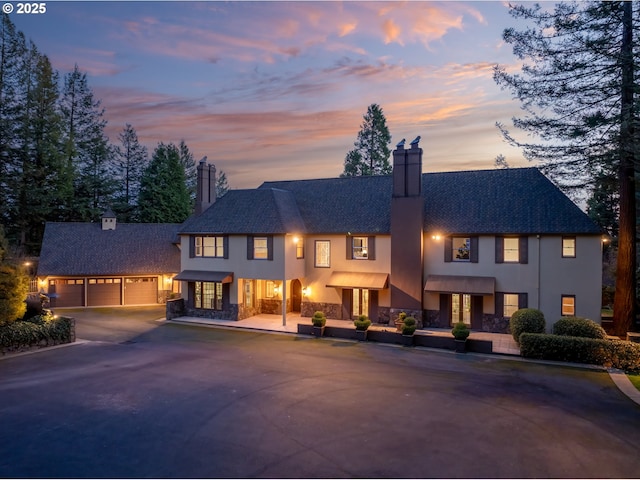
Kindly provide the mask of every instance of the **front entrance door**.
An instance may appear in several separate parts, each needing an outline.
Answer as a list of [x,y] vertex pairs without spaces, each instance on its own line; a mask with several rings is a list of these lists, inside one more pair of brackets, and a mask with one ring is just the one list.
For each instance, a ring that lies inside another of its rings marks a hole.
[[470,327],[471,321],[471,295],[467,294],[451,294],[451,326],[461,321]]
[[302,294],[302,290],[301,283],[298,279],[294,279],[291,283],[291,288],[292,310],[294,312],[300,312],[301,310]]

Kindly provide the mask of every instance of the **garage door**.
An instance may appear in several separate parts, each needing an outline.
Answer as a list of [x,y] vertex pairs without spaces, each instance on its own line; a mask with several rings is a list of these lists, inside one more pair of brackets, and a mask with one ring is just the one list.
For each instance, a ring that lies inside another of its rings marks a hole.
[[49,287],[50,303],[51,307],[69,307],[84,306],[84,279],[51,279],[49,282]]
[[87,293],[87,306],[102,306],[121,305],[121,294],[122,278],[88,278]]
[[125,279],[125,305],[133,305],[154,304],[158,303],[158,290],[157,277],[133,277]]

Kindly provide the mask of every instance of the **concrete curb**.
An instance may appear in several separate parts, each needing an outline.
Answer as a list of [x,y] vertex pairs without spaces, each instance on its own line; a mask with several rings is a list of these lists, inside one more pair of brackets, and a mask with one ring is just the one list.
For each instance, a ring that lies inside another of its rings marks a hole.
[[627,376],[623,371],[612,368],[607,369],[607,370],[613,382],[615,383],[619,390],[637,404],[640,405],[640,392],[631,382]]

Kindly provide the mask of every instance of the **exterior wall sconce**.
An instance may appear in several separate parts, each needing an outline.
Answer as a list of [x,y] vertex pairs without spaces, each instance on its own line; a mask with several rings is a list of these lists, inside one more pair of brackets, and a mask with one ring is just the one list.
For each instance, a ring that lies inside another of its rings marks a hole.
[[310,287],[307,286],[302,289],[302,292],[303,296],[307,297],[311,294],[311,290]]
[[442,238],[440,234],[434,234],[430,237],[434,240],[438,241]]
[[279,285],[275,285],[273,290],[274,292],[274,294],[278,295],[280,292],[280,287]]
[[297,244],[299,242],[299,238],[298,236],[294,236],[293,239],[294,244]]

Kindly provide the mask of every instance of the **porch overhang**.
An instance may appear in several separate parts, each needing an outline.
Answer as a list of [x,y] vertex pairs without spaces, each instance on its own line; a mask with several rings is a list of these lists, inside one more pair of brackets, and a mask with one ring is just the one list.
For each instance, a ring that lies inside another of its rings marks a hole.
[[217,282],[222,283],[233,283],[233,272],[208,271],[188,270],[184,270],[174,277],[174,280],[189,281]]
[[358,288],[374,290],[380,290],[388,288],[388,273],[353,272],[333,272],[330,277],[326,287],[349,288]]
[[458,293],[476,295],[495,295],[495,277],[465,276],[429,275],[427,278],[424,290],[425,292],[442,293]]

